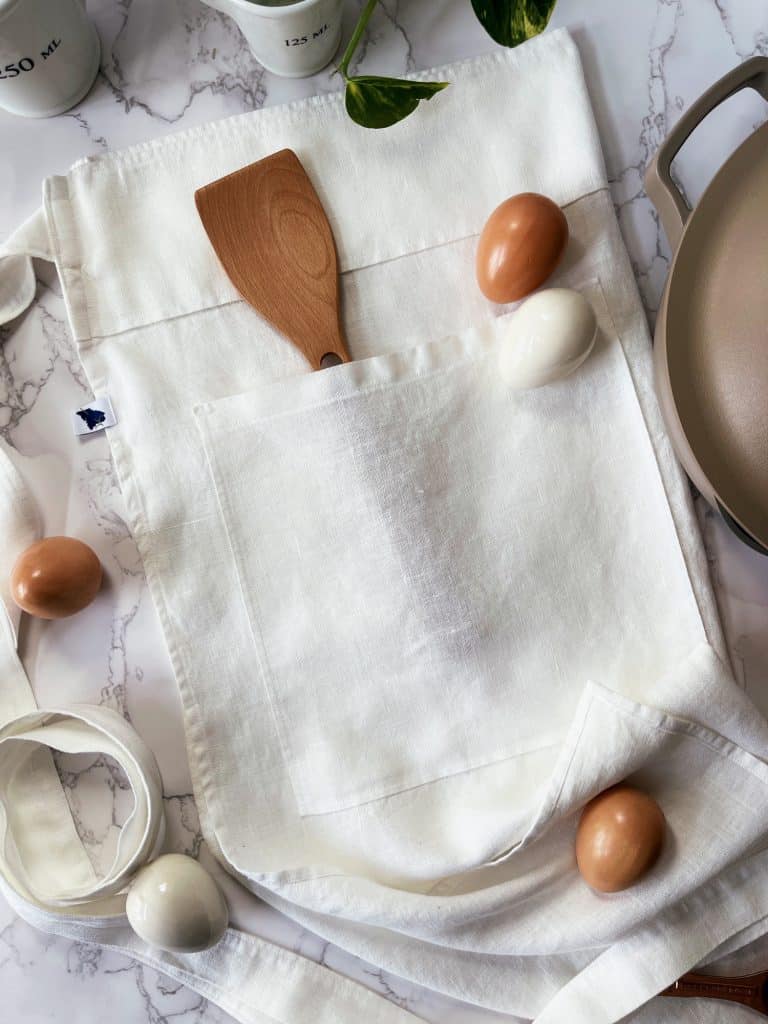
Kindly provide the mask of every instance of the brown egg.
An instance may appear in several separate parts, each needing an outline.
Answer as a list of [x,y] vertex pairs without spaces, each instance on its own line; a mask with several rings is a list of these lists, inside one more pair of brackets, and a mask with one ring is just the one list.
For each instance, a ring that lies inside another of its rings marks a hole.
[[77,613],[93,601],[101,586],[102,568],[98,558],[91,548],[77,539],[61,536],[44,538],[30,546],[18,557],[11,574],[11,590],[14,601],[25,611],[34,616],[45,619],[63,618]]
[[476,275],[480,289],[487,298],[494,302],[507,303],[521,299],[539,287],[552,273],[561,259],[568,240],[568,225],[562,210],[548,197],[535,193],[523,193],[505,200],[489,217],[480,235],[476,256]]
[[621,784],[605,790],[587,804],[580,819],[576,839],[576,856],[579,869],[584,879],[593,889],[607,893],[621,891],[635,884],[655,863],[661,851],[665,830],[665,818],[658,804],[648,795],[630,786]]

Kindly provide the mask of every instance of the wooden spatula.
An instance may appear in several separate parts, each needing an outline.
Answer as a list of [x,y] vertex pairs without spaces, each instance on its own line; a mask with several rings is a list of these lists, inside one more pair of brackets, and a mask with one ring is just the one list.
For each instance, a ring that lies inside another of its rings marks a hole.
[[349,361],[339,317],[339,291],[337,258],[333,235],[320,199],[296,154],[287,148],[201,188],[195,194],[196,205],[204,227],[223,268],[242,297],[303,352],[314,370]]
[[750,1008],[768,1018],[768,971],[747,976],[737,977],[722,977],[692,973],[686,974],[660,995],[688,998],[701,997],[722,1000],[739,1004]]

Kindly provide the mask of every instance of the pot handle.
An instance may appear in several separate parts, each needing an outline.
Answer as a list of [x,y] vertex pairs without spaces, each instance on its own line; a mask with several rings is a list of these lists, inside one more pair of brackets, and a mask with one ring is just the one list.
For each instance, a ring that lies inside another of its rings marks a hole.
[[752,87],[768,101],[768,57],[758,56],[749,59],[727,73],[690,106],[666,137],[646,170],[645,179],[646,192],[658,212],[670,245],[673,251],[677,246],[690,210],[687,201],[671,177],[670,166],[683,144],[705,117],[722,102],[745,87]]

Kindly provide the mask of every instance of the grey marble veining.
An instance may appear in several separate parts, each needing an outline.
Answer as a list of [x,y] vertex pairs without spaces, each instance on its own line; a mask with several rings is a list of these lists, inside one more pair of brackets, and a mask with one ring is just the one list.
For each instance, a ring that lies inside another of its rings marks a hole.
[[[178,703],[161,637],[104,440],[97,436],[77,445],[66,428],[67,417],[90,393],[67,332],[60,290],[52,270],[41,265],[37,299],[30,313],[0,331],[0,435],[26,453],[39,456],[34,485],[46,513],[46,531],[79,535],[100,553],[109,583],[87,616],[53,624],[25,622],[21,646],[41,704],[81,699],[104,703],[128,716],[157,752],[164,778],[171,845],[197,855],[203,845],[184,757]],[[259,67],[233,23],[196,0],[93,0],[88,4],[103,41],[102,68],[93,91],[77,109],[50,121],[25,121],[0,114],[0,237],[6,234],[38,205],[42,177],[64,171],[76,159],[240,112],[341,87],[330,69],[307,80],[279,80]],[[643,170],[670,125],[697,95],[729,67],[755,53],[768,53],[768,0],[560,0],[552,25],[568,25],[579,44],[600,129],[616,209],[649,317],[653,320],[669,264],[669,250],[657,217],[643,191]],[[192,992],[119,954],[36,933],[0,902],[0,1019],[35,1024],[102,1024],[225,1024],[227,1015]],[[354,63],[368,73],[401,74],[489,51],[495,46],[472,16],[469,0],[385,0]],[[739,544],[701,502],[700,517],[737,677],[768,714],[768,562]],[[265,908],[258,908],[259,930],[267,937],[356,978],[424,1018],[445,1024],[476,1024],[504,1018],[434,996],[349,957]],[[130,805],[124,782],[106,757],[59,757],[64,788],[95,866],[107,862]],[[764,118],[763,103],[746,94],[714,117],[685,149],[677,170],[690,198],[695,200],[720,161]],[[349,35],[361,2],[347,0],[345,38]]]

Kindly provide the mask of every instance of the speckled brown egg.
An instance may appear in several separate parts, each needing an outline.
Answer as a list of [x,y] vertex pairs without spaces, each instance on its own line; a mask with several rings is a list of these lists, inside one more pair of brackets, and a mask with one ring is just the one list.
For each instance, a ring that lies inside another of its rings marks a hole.
[[43,539],[30,546],[18,557],[11,574],[11,590],[14,601],[25,611],[34,616],[45,619],[59,619],[75,614],[91,603],[100,589],[102,578],[102,567],[94,551],[84,543],[71,537],[57,536]]
[[560,262],[568,240],[568,223],[560,207],[546,196],[535,193],[522,193],[506,200],[492,212],[480,234],[476,255],[476,275],[480,289],[487,298],[498,303],[508,303],[522,299],[544,283]]
[[622,784],[610,788],[599,794],[586,805],[579,822],[576,839],[576,856],[579,869],[585,881],[595,890],[606,893],[618,892],[635,884],[652,868],[659,856],[663,845],[665,830],[665,819],[660,807],[650,796],[633,787]]

